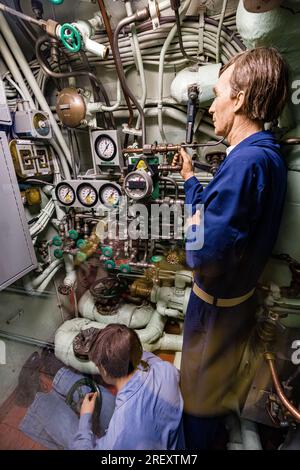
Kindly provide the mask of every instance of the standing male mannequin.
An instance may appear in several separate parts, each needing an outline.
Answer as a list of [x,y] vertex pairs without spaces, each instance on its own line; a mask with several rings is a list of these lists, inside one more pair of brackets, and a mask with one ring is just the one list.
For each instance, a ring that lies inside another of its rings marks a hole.
[[[173,160],[175,166],[180,158],[182,162],[181,174],[185,181],[186,204],[192,204],[193,212],[187,235],[187,262],[194,271],[194,285],[186,314],[181,372],[181,387],[184,400],[184,423],[187,448],[194,449],[210,448],[221,417],[241,406],[243,397],[238,394],[235,380],[246,342],[255,322],[255,303],[253,295],[255,286],[275,243],[279,227],[286,188],[286,169],[280,153],[280,148],[271,132],[263,130],[264,123],[276,120],[282,110],[287,98],[288,73],[287,66],[276,49],[263,47],[244,52],[234,57],[221,71],[215,90],[215,99],[209,111],[212,115],[216,134],[226,137],[230,146],[227,150],[227,157],[208,186],[204,189],[194,175],[190,156],[183,149]],[[200,224],[200,213],[196,209],[196,204],[204,204],[204,243],[201,249],[191,249],[196,226]]]

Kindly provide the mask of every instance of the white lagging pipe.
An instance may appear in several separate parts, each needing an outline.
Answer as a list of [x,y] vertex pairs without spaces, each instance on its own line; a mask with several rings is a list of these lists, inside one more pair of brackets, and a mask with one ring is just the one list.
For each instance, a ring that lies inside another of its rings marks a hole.
[[1,54],[6,64],[14,79],[17,83],[21,89],[25,99],[29,102],[31,108],[35,108],[34,102],[31,96],[18,67],[8,47],[1,34],[0,35],[0,48]]
[[[87,319],[78,318],[67,321],[60,326],[56,332],[55,337],[55,356],[68,366],[73,367],[83,373],[98,374],[99,372],[94,363],[90,361],[82,361],[76,358],[73,351],[73,341],[76,335],[81,331],[92,327],[98,329],[103,329],[106,325],[91,321]],[[147,351],[154,351],[160,349],[178,351],[180,351],[182,347],[182,335],[172,335],[163,333],[164,323],[158,325],[155,329],[154,324],[159,319],[157,318],[143,330],[136,330],[137,335],[138,334],[143,345],[143,349]],[[143,339],[147,339],[151,340],[151,334],[153,334],[153,340],[156,336],[156,342],[150,341],[147,343],[143,342]],[[160,339],[157,338],[158,334]]]
[[54,261],[43,271],[43,273],[33,280],[31,283],[33,289],[37,288],[52,272],[54,269],[63,263],[63,260],[59,259]]
[[63,265],[62,263],[56,267],[48,276],[37,289],[36,292],[37,292],[41,293],[45,291],[50,282],[60,269],[61,269]]
[[88,289],[81,298],[78,304],[78,310],[83,317],[103,324],[116,323],[122,323],[131,328],[135,328],[140,329],[145,327],[149,322],[153,314],[154,310],[150,305],[143,306],[139,306],[132,304],[126,304],[120,307],[115,315],[103,315],[99,313],[95,304],[95,300]]
[[[133,41],[133,45],[136,58],[137,62],[138,70],[140,76],[142,89],[142,96],[140,100],[140,104],[143,110],[144,109],[147,95],[147,86],[146,82],[143,62],[136,29],[134,23],[131,26],[131,32]],[[131,16],[133,13],[131,2],[129,0],[125,0],[125,5],[127,16]],[[141,119],[139,113],[136,125],[136,129],[140,129],[140,123]]]
[[[163,110],[162,112],[163,106],[162,102],[163,94],[163,79],[165,56],[168,48],[174,38],[177,31],[177,25],[175,24],[169,33],[167,38],[164,43],[163,47],[160,54],[159,63],[158,89],[158,122],[160,134],[163,142],[167,142],[164,131],[163,124]],[[184,15],[190,6],[191,0],[186,0],[179,12],[180,18]]]
[[1,11],[0,13],[0,29],[5,39],[10,46],[14,56],[23,73],[29,84],[41,107],[41,109],[49,114],[49,119],[52,126],[53,131],[56,137],[59,144],[60,145],[69,164],[72,168],[72,159],[70,151],[58,126],[47,102],[39,87],[30,67],[27,62],[25,57],[10,28],[7,22],[5,17]]

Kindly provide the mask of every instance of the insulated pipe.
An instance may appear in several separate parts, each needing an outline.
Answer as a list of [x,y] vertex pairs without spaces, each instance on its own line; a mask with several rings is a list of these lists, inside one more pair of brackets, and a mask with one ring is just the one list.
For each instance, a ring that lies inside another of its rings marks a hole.
[[222,10],[221,13],[218,26],[216,42],[216,63],[220,62],[220,41],[222,29],[222,27],[225,15],[228,0],[223,0]]
[[117,26],[114,33],[114,42],[113,40],[116,66],[119,71],[119,78],[121,82],[123,90],[125,90],[127,94],[140,113],[142,130],[142,136],[143,146],[146,142],[146,131],[145,118],[143,110],[135,96],[130,89],[127,84],[125,75],[119,50],[118,41],[120,31],[127,25],[129,25],[138,21],[142,21],[149,18],[150,14],[148,9],[144,8],[143,10],[138,10],[132,15],[120,21]]
[[10,45],[11,49],[13,52],[16,60],[29,84],[41,107],[41,109],[49,114],[49,119],[55,135],[66,157],[71,168],[72,166],[72,158],[68,147],[65,141],[57,123],[45,98],[42,93],[32,72],[25,58],[23,53],[18,44],[2,12],[0,12],[0,30],[3,34],[6,40]]
[[[174,38],[178,26],[174,25],[169,33],[167,38],[164,44],[160,54],[159,65],[158,90],[158,121],[160,134],[163,142],[167,141],[164,131],[163,124],[163,117],[162,112],[163,106],[162,102],[163,96],[163,77],[165,57],[168,48]],[[186,0],[183,6],[180,11],[180,16],[184,15],[190,6],[191,0]]]
[[34,109],[35,105],[31,96],[25,84],[23,77],[20,72],[14,59],[6,43],[3,38],[2,34],[0,34],[0,48],[1,54],[4,60],[14,79],[17,83],[19,87],[20,87],[25,98],[29,103],[31,108]]
[[[140,104],[143,109],[145,105],[147,94],[147,88],[144,69],[141,52],[137,35],[135,25],[131,25],[131,30],[133,42],[134,49],[137,61],[138,69],[141,81],[142,89],[142,95]],[[129,0],[125,1],[125,5],[127,16],[133,15],[133,12],[131,2]],[[141,116],[139,115],[136,126],[136,130],[140,128],[140,124]]]
[[284,393],[278,376],[275,364],[275,359],[274,354],[267,352],[264,355],[265,359],[268,363],[273,382],[275,389],[276,392],[279,398],[283,405],[290,413],[297,422],[300,422],[300,411],[296,408],[292,404],[287,398]]
[[61,264],[57,266],[49,275],[40,285],[37,289],[36,292],[40,293],[44,292],[50,282],[57,273],[62,267],[63,265]]
[[48,268],[45,269],[45,271],[31,282],[32,289],[34,289],[38,287],[51,273],[54,270],[60,265],[64,262],[60,259],[58,260],[56,260],[51,263]]
[[115,104],[111,106],[107,106],[102,103],[92,102],[87,104],[87,111],[92,114],[99,112],[105,111],[112,112],[117,110],[120,106],[122,101],[121,90],[121,84],[119,79],[118,78],[117,85],[117,98]]
[[[78,360],[74,354],[73,349],[73,341],[76,335],[82,330],[90,328],[102,329],[107,325],[85,319],[79,318],[68,320],[59,327],[55,335],[55,353],[56,357],[66,364],[82,372],[94,374],[100,373],[93,362]],[[166,321],[155,311],[149,323],[146,328],[136,331],[142,343],[145,350],[157,350],[161,345],[164,349],[177,350],[181,350],[182,344],[182,335],[166,335],[163,332]],[[159,337],[162,340],[159,342]]]
[[262,450],[262,446],[256,425],[255,423],[249,420],[244,419],[240,419],[240,423],[242,439],[243,447],[244,450]]

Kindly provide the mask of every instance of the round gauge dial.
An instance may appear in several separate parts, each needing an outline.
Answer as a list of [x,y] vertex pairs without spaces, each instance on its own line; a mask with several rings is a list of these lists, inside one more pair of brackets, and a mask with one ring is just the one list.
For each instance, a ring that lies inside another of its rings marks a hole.
[[75,201],[75,193],[73,189],[70,185],[70,184],[62,182],[63,183],[59,183],[56,187],[56,196],[59,202],[64,205],[69,206],[71,206]]
[[90,184],[88,183],[83,183],[78,186],[77,191],[77,197],[79,201],[83,206],[88,207],[94,207],[98,200],[97,190]]
[[98,157],[102,160],[108,162],[114,159],[116,155],[117,151],[116,143],[114,141],[109,135],[103,134],[99,136],[98,137],[95,142],[95,150]]
[[112,208],[113,208],[119,205],[120,199],[122,195],[120,188],[118,186],[111,183],[107,183],[102,186],[99,191],[99,196],[101,203],[107,207]]
[[136,200],[143,199],[151,195],[153,188],[153,184],[151,176],[143,170],[135,170],[130,173],[125,177],[124,184],[124,188],[125,192],[130,199]]

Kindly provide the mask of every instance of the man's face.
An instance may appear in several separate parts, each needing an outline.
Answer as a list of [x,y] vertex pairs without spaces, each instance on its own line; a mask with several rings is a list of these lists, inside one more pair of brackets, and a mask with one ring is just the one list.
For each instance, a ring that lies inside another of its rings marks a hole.
[[227,69],[223,72],[214,88],[215,98],[209,110],[212,115],[213,120],[215,128],[216,135],[227,137],[232,128],[235,116],[234,109],[235,100],[230,97],[231,93],[230,78],[232,74],[234,68],[234,64]]

